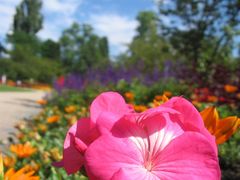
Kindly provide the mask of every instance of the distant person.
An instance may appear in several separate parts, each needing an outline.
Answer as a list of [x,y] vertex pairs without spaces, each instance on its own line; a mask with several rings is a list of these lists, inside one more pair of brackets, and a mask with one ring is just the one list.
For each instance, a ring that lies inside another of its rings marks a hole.
[[1,80],[2,84],[6,84],[7,82],[7,77],[4,73],[4,75],[2,75]]

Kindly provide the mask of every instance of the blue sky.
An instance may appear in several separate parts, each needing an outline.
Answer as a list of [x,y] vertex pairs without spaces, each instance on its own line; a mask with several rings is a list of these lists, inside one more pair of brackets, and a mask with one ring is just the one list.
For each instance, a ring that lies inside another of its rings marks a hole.
[[[135,19],[139,11],[148,10],[153,10],[157,11],[157,8],[153,0],[43,0],[43,7],[42,12],[44,16],[44,23],[43,28],[38,34],[41,39],[45,39],[50,38],[57,41],[62,31],[70,26],[74,22],[83,23],[87,23],[91,24],[94,28],[96,33],[103,36],[103,35],[108,37],[110,45],[110,51],[112,56],[116,55],[126,49],[126,45],[130,42],[132,38],[135,34],[135,28],[137,27],[137,23]],[[13,16],[15,12],[15,8],[22,0],[0,0],[0,42],[4,41],[6,33],[11,31],[11,25],[13,20]]]

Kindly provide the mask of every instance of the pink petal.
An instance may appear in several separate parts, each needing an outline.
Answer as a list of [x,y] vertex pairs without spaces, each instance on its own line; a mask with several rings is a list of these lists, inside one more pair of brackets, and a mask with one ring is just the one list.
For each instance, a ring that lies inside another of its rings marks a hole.
[[100,114],[97,120],[97,127],[100,132],[102,135],[105,134],[109,134],[110,132],[110,131],[115,123],[116,122],[119,120],[119,115],[117,114],[115,114],[111,112],[104,112]]
[[174,97],[160,106],[165,107],[172,108],[181,113],[182,117],[182,119],[181,120],[184,125],[185,129],[188,130],[200,131],[204,128],[204,124],[200,114],[197,110],[190,102],[185,99],[181,97]]
[[140,114],[132,114],[126,115],[117,122],[115,124],[112,130],[113,135],[117,137],[124,138],[131,138],[142,152],[149,151],[154,154],[158,151],[162,150],[171,140],[179,136],[184,132],[177,122],[172,122],[170,118],[170,114],[178,116],[178,111],[170,111],[166,108],[162,108],[162,113],[158,108],[158,111],[152,112],[146,111]]
[[58,167],[64,167],[68,174],[71,174],[77,172],[82,166],[84,162],[84,155],[85,151],[90,143],[96,139],[99,135],[98,131],[94,127],[91,122],[89,118],[83,118],[79,120],[68,130],[64,143],[63,158],[61,162],[59,163],[53,163]]
[[220,180],[221,174],[218,159],[213,148],[211,144],[206,137],[199,133],[193,132],[185,132],[184,134],[178,137],[171,142],[158,156],[154,161],[154,166],[152,172],[153,173],[162,179],[170,179],[177,180],[188,179],[203,180],[201,179],[208,180]]
[[127,112],[132,112],[133,110],[125,101],[121,95],[115,92],[105,92],[96,97],[94,101],[92,103],[90,109],[91,119],[93,123],[97,123],[96,122],[100,114],[104,112],[109,112],[113,113],[116,117],[117,119]]
[[[218,154],[217,149],[216,143],[215,141],[215,137],[211,135],[205,127],[204,124],[203,120],[200,114],[196,108],[192,105],[192,103],[185,99],[181,97],[174,97],[170,99],[170,100],[160,106],[165,107],[172,108],[181,113],[181,116],[179,124],[183,123],[182,124],[182,126],[185,131],[194,131],[202,133],[202,134],[208,138],[211,143],[213,148],[215,149],[215,153]],[[176,120],[176,117],[173,117],[171,118]],[[179,118],[177,118],[177,121],[179,121]]]
[[143,158],[140,152],[134,144],[130,141],[126,139],[121,139],[117,138],[107,135],[103,135],[91,144],[87,150],[85,154],[86,164],[87,168],[87,173],[93,175],[94,177],[98,177],[98,180],[110,180],[112,176],[122,168],[139,168],[143,162]]
[[121,169],[116,173],[115,173],[111,179],[112,180],[159,180],[159,178],[157,176],[150,172],[145,170],[146,169],[140,168],[136,168],[134,169]]
[[123,174],[119,172],[120,174],[117,173],[121,168],[125,171],[132,171],[132,175],[134,172],[137,180],[138,173],[142,173],[141,177],[145,177],[142,179],[154,179],[155,175],[149,174],[145,167],[145,162],[148,156],[153,156],[166,147],[170,141],[179,136],[184,132],[177,123],[171,122],[169,118],[168,113],[163,113],[157,112],[159,113],[145,114],[147,115],[141,114],[142,115],[134,114],[126,115],[117,122],[112,129],[114,137],[109,134],[101,137],[95,141],[89,147],[86,152],[86,158],[88,173],[92,174],[100,179],[108,180],[112,177],[116,178],[122,175],[124,180]]

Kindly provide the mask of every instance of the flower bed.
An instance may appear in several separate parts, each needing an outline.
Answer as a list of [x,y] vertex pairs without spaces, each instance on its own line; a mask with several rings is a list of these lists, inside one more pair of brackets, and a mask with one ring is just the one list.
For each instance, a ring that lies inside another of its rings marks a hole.
[[[63,158],[62,153],[63,145],[66,134],[69,128],[77,122],[80,118],[89,117],[89,106],[93,99],[102,91],[109,90],[106,88],[100,88],[90,87],[82,92],[76,92],[68,91],[55,96],[51,101],[39,101],[43,106],[43,111],[37,116],[30,121],[24,121],[16,125],[18,132],[16,135],[18,141],[12,142],[8,152],[4,152],[3,159],[5,177],[12,176],[18,172],[27,174],[36,178],[47,179],[87,179],[85,169],[77,169],[78,172],[68,176],[64,169],[52,166],[52,162],[58,162]],[[199,111],[205,110],[201,113],[206,127],[210,133],[216,136],[219,149],[220,164],[222,171],[222,177],[226,179],[230,177],[233,179],[239,179],[239,169],[238,165],[240,161],[239,144],[240,136],[239,132],[236,132],[239,127],[239,119],[228,116],[235,115],[239,115],[236,107],[229,104],[218,105],[217,110],[221,113],[218,115],[215,108],[205,108],[213,105],[217,105],[217,101],[201,100],[198,99],[199,94],[192,95],[191,92],[196,92],[191,88],[185,91],[186,87],[182,86],[177,89],[173,89],[170,85],[169,87],[157,88],[157,85],[149,87],[133,84],[128,85],[119,83],[114,89],[120,92],[124,96],[127,103],[131,104],[132,108],[137,112],[144,112],[148,109],[158,107],[173,96],[185,94],[188,99],[192,101]],[[234,137],[230,136],[235,133]]]

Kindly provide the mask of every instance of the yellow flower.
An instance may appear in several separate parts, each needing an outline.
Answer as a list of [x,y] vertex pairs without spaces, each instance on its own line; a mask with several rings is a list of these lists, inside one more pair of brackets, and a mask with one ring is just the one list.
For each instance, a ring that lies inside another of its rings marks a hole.
[[3,162],[5,167],[13,167],[15,165],[16,161],[17,160],[13,157],[7,156],[3,158]]
[[47,130],[47,126],[44,124],[39,124],[38,127],[39,131],[45,133]]
[[233,93],[237,91],[238,89],[238,87],[236,86],[230,85],[226,85],[225,84],[224,89],[227,93]]
[[60,118],[58,115],[54,115],[52,116],[47,118],[47,123],[51,124],[52,123],[58,122]]
[[34,176],[32,175],[36,172],[34,171],[29,171],[29,168],[26,166],[20,169],[21,170],[16,171],[12,168],[9,169],[5,174],[4,180],[38,180],[40,179],[39,176]]
[[65,112],[70,113],[72,113],[76,111],[76,106],[71,105],[66,107],[65,108]]
[[124,92],[124,97],[129,101],[133,101],[134,99],[134,94],[131,92],[126,92],[125,94]]
[[0,152],[0,179],[2,180],[4,176],[3,160],[2,155]]
[[223,119],[221,119],[220,120],[219,115],[215,107],[210,107],[205,109],[200,113],[203,119],[205,126],[211,134],[215,136],[217,145],[218,144],[221,144],[228,140],[237,130],[240,126],[240,120],[238,117],[234,116],[227,117]]
[[52,157],[54,161],[58,161],[62,159],[62,157],[60,153],[58,148],[52,148],[50,151],[51,157]]
[[67,119],[69,127],[70,126],[72,126],[77,120],[77,116],[71,116],[71,117]]
[[14,153],[20,158],[25,158],[30,156],[36,152],[36,148],[33,148],[30,143],[26,142],[28,143],[23,144],[19,144],[13,145],[10,146],[10,151]]

